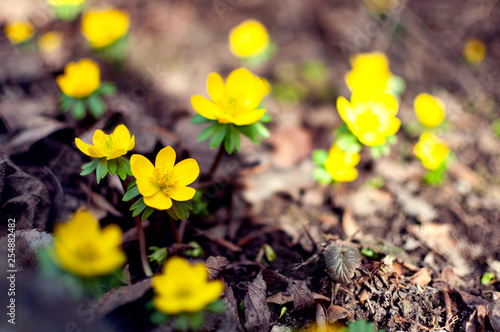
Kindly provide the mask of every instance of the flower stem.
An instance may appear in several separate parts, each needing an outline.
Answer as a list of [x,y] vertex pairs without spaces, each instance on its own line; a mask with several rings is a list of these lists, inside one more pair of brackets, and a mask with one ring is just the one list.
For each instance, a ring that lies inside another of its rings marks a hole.
[[222,143],[219,147],[219,148],[218,152],[210,169],[208,172],[209,173],[204,174],[201,180],[206,182],[211,181],[219,164],[222,159],[222,158],[224,151],[224,146]]
[[168,214],[168,218],[170,222],[171,229],[173,236],[175,244],[176,243],[181,243],[181,240],[179,236],[179,233],[175,224],[175,223],[172,218]]
[[140,216],[136,216],[135,219],[136,226],[139,243],[140,254],[142,266],[144,272],[147,277],[151,277],[153,274],[147,257],[146,244],[145,234],[144,230]]

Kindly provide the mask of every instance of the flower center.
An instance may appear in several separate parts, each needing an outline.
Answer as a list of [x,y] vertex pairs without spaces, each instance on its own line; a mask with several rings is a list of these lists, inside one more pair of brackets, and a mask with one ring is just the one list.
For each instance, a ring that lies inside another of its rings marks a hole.
[[102,146],[103,146],[104,153],[108,154],[108,155],[113,152],[116,148],[120,146],[120,139],[112,134],[110,134],[105,136]]
[[99,252],[93,243],[85,242],[77,246],[75,252],[75,256],[79,258],[82,262],[83,261],[89,262],[97,260],[99,257]]
[[153,176],[148,179],[155,184],[168,196],[172,190],[176,188],[177,182],[174,173],[172,169],[168,169],[164,168],[154,168],[153,172]]
[[222,104],[223,113],[226,114],[230,115],[234,117],[236,113],[237,109],[237,104],[238,106],[237,99],[234,97],[230,97],[220,103]]

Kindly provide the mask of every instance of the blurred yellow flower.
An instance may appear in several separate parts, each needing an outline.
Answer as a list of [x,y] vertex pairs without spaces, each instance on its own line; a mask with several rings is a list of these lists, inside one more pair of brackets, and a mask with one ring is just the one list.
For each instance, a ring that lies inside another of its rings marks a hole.
[[446,107],[443,101],[439,98],[431,95],[427,93],[421,93],[415,98],[414,103],[414,108],[418,119],[424,126],[429,127],[435,127],[441,124],[445,118],[446,112]]
[[420,159],[424,167],[430,170],[434,170],[438,168],[445,162],[447,157],[449,153],[449,149],[445,143],[433,134],[429,132],[424,132],[420,137],[418,142],[414,148],[414,152],[416,156]]
[[390,10],[398,6],[400,2],[400,0],[363,0],[366,6],[376,13],[380,14],[385,13]]
[[399,119],[395,117],[398,111],[398,103],[395,97],[387,93],[382,93],[369,100],[358,99],[357,95],[353,94],[350,102],[342,96],[337,99],[337,108],[341,117],[347,125],[349,129],[359,140],[362,143],[369,146],[375,146],[385,144],[387,137],[396,134],[400,127],[401,123]]
[[55,7],[70,6],[78,6],[84,3],[87,0],[47,0],[47,1],[50,5]]
[[76,275],[83,277],[90,277],[106,275],[114,271],[123,265],[126,260],[126,256],[120,247],[122,232],[119,226],[114,224],[109,225],[101,229],[98,221],[88,211],[81,211],[75,213],[70,221],[66,223],[56,225],[54,231],[55,251],[58,263],[66,270]]
[[12,44],[18,44],[28,40],[33,36],[34,32],[34,27],[30,22],[26,21],[12,21],[5,24],[4,31],[7,37]]
[[98,65],[93,61],[89,59],[83,59],[78,62],[70,62],[65,67],[64,74],[56,76],[56,82],[64,94],[70,97],[77,98],[85,98],[89,96],[98,89],[101,83],[100,78],[100,70]]
[[240,68],[231,72],[226,81],[225,86],[221,76],[216,73],[212,73],[208,76],[207,85],[207,89],[211,100],[201,96],[196,95],[191,98],[191,103],[196,112],[204,117],[212,120],[216,120],[220,123],[233,123],[239,126],[248,125],[256,122],[262,118],[266,111],[265,109],[256,109],[259,105],[262,99],[269,91],[269,84],[265,79],[255,76],[246,69]]
[[358,153],[347,153],[343,151],[335,144],[331,148],[328,157],[324,164],[325,168],[332,178],[334,180],[340,182],[350,182],[356,179],[358,175],[358,173],[355,167],[360,161],[360,157]]
[[126,154],[126,153],[134,148],[135,144],[135,137],[130,135],[129,131],[126,126],[122,124],[115,128],[112,134],[107,135],[101,130],[95,130],[93,137],[93,145],[85,144],[80,138],[76,138],[75,142],[80,151],[89,156],[95,158],[105,158],[108,160],[114,159]]
[[358,99],[370,99],[386,90],[392,75],[389,68],[389,61],[386,55],[381,52],[374,52],[372,53],[365,53],[355,54],[350,57],[350,61],[352,68],[345,76],[345,80],[348,87],[351,92],[356,94]]
[[208,272],[206,266],[200,263],[190,265],[188,261],[179,257],[173,257],[166,262],[161,275],[155,276],[153,278],[152,286],[155,293],[153,303],[156,309],[167,314],[175,315],[181,313],[194,313],[203,310],[206,306],[219,298],[223,290],[224,286],[220,280],[208,281]]
[[480,64],[483,60],[485,56],[486,50],[486,46],[483,41],[476,38],[471,38],[466,41],[464,45],[463,54],[467,62],[471,64],[476,65]]
[[231,29],[229,39],[230,50],[236,57],[250,57],[258,55],[265,51],[269,45],[269,35],[264,25],[260,22],[254,19],[247,19],[237,26]]
[[41,51],[45,53],[49,53],[57,49],[61,46],[63,38],[61,32],[55,31],[51,31],[41,35],[38,39],[38,45]]
[[103,9],[92,9],[85,12],[82,18],[82,32],[93,48],[103,48],[112,44],[122,37],[127,33],[129,26],[129,17],[127,13],[114,8],[107,8]]
[[183,160],[175,165],[176,154],[173,148],[169,146],[160,150],[156,158],[154,166],[148,159],[141,155],[133,154],[130,160],[132,173],[136,180],[138,189],[142,196],[146,205],[159,210],[165,210],[172,207],[172,199],[179,201],[186,201],[192,199],[196,193],[196,189],[187,186],[196,180],[200,172],[198,164],[194,159],[190,158]]

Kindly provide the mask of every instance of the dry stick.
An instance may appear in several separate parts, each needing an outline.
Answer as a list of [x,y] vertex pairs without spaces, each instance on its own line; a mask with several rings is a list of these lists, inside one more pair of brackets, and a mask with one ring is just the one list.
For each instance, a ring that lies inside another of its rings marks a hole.
[[214,175],[217,168],[220,163],[221,160],[224,152],[224,146],[222,143],[219,147],[219,149],[215,159],[208,173],[203,175],[202,179],[204,182],[208,182],[212,180],[213,176]]

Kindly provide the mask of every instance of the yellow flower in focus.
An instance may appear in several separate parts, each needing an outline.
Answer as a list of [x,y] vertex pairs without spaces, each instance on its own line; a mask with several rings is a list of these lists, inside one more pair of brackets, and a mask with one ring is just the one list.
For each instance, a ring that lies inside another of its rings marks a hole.
[[445,117],[446,111],[446,107],[443,101],[439,98],[426,93],[421,93],[416,97],[414,101],[414,105],[415,111],[419,121],[425,126],[430,127],[435,127],[441,124]]
[[12,44],[19,44],[27,40],[33,36],[34,32],[34,28],[32,24],[27,21],[13,21],[7,23],[4,28],[5,33],[7,37]]
[[331,148],[329,152],[328,158],[324,164],[325,168],[332,178],[334,180],[340,182],[350,182],[356,179],[358,175],[358,173],[355,167],[360,161],[360,157],[358,153],[347,153],[341,150],[338,146],[334,144]]
[[230,30],[229,40],[230,50],[236,57],[250,57],[258,55],[266,50],[269,44],[269,35],[264,25],[260,22],[254,19],[245,20],[245,21]]
[[47,0],[47,1],[50,5],[54,7],[71,6],[78,6],[84,3],[87,0]]
[[385,144],[387,137],[396,134],[400,127],[401,123],[399,119],[395,117],[398,111],[398,103],[395,97],[387,93],[382,93],[369,100],[359,99],[354,93],[350,102],[342,96],[337,99],[337,108],[341,117],[347,125],[349,129],[359,140],[362,143],[369,146],[375,146]]
[[64,94],[70,97],[77,98],[85,98],[89,96],[98,89],[101,83],[100,78],[100,70],[98,65],[93,61],[89,59],[83,59],[78,62],[70,62],[65,67],[64,74],[56,76],[56,82]]
[[211,100],[201,96],[196,95],[191,98],[192,105],[196,112],[204,117],[212,120],[216,120],[220,123],[233,123],[239,126],[248,125],[256,122],[262,118],[266,111],[265,109],[256,109],[265,95],[269,92],[269,84],[265,79],[255,76],[246,69],[240,68],[231,72],[226,81],[225,86],[221,76],[216,73],[212,73],[208,76],[207,85],[207,89]]
[[203,310],[206,306],[219,298],[224,288],[223,284],[220,280],[208,281],[208,272],[206,266],[200,263],[190,265],[188,261],[179,257],[173,257],[166,262],[161,275],[153,276],[152,286],[156,294],[153,300],[154,307],[163,313],[174,315],[181,313],[194,313]]
[[417,157],[422,161],[423,166],[430,170],[434,170],[438,168],[445,162],[447,157],[449,153],[449,149],[445,143],[433,134],[429,132],[424,132],[420,137],[418,142],[414,148],[414,152]]
[[350,61],[352,68],[345,76],[345,80],[349,90],[357,95],[359,99],[369,99],[387,90],[387,88],[392,75],[389,68],[389,61],[386,55],[381,52],[374,52],[372,53],[364,53],[356,54],[350,57]]
[[192,199],[196,193],[196,189],[187,186],[196,180],[200,172],[198,164],[194,159],[190,158],[183,160],[175,165],[176,154],[173,148],[169,146],[161,149],[156,157],[154,166],[148,159],[141,155],[133,154],[130,160],[132,174],[136,179],[138,190],[143,197],[145,205],[160,210],[165,210],[172,207],[172,199],[178,201],[186,201]]
[[471,64],[476,65],[480,64],[483,60],[485,56],[486,50],[486,46],[483,41],[476,38],[472,38],[467,40],[464,46],[463,54],[467,62]]
[[57,224],[54,229],[55,251],[58,259],[58,263],[65,269],[74,274],[83,277],[90,277],[106,275],[114,271],[123,265],[126,260],[126,256],[120,247],[122,232],[119,226],[114,224],[109,225],[101,229],[98,221],[89,213],[85,211],[81,211],[75,213],[69,222],[62,224]]
[[104,9],[93,9],[86,12],[82,18],[82,32],[85,37],[90,43],[93,48],[103,48],[112,44],[122,37],[127,33],[129,25],[129,17],[127,13],[113,8],[108,8]]
[[49,53],[57,49],[61,46],[63,38],[61,32],[56,31],[53,31],[45,33],[38,38],[38,44],[41,51],[45,53]]
[[76,138],[75,142],[78,148],[85,154],[94,158],[105,158],[108,160],[114,159],[126,154],[126,153],[134,148],[135,144],[135,137],[130,135],[129,131],[126,126],[122,124],[116,127],[112,134],[107,135],[101,130],[95,130],[93,137],[93,145],[85,144],[80,138]]

